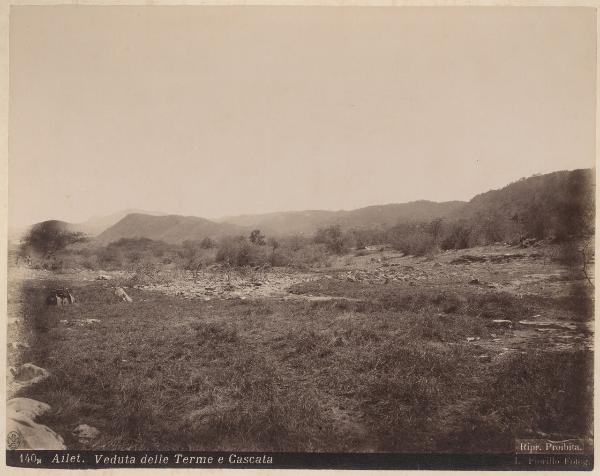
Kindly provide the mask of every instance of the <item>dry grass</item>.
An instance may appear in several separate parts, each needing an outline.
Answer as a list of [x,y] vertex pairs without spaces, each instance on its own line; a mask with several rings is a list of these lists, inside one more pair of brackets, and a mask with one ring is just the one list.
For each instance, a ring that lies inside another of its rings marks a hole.
[[[93,447],[107,449],[327,451],[375,451],[420,452],[446,451],[511,452],[514,436],[526,437],[540,431],[554,435],[588,436],[592,393],[591,352],[546,352],[534,349],[516,359],[478,361],[479,350],[465,341],[468,336],[489,336],[489,317],[519,314],[545,305],[535,299],[518,301],[503,295],[430,292],[399,293],[387,288],[345,283],[337,291],[360,297],[361,301],[292,301],[190,300],[128,288],[134,304],[114,302],[109,289],[96,282],[84,284],[29,280],[21,290],[22,314],[30,347],[20,359],[47,368],[54,376],[23,391],[22,395],[49,403],[56,411],[44,420],[65,437],[68,448],[83,448],[69,433],[81,422],[96,426],[103,432]],[[77,299],[76,305],[50,309],[43,304],[45,289],[70,284]],[[100,323],[77,326],[74,321],[85,318],[100,319]],[[335,291],[331,282],[325,294]]]

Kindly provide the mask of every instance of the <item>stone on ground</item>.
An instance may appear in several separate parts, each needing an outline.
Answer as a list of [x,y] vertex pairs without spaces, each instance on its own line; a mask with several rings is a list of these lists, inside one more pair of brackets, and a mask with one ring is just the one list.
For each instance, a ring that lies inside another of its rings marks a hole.
[[87,443],[95,439],[99,436],[100,432],[97,428],[86,424],[80,424],[72,431],[73,435],[82,443]]
[[50,376],[50,372],[31,363],[25,363],[18,367],[10,367],[10,372],[8,376],[9,386],[21,387],[25,387],[44,380]]
[[127,294],[123,288],[119,287],[116,287],[114,293],[121,301],[130,303],[132,302],[132,298]]
[[62,437],[47,426],[39,424],[34,421],[37,417],[49,411],[51,407],[45,403],[26,398],[16,398],[7,401],[7,434],[14,432],[18,434],[18,449],[49,450],[62,450],[66,449]]

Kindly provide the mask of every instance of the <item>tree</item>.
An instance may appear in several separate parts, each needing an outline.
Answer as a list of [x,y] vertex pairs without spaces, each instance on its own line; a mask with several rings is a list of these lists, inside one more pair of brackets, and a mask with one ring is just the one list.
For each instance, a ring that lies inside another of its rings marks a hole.
[[324,228],[320,228],[315,235],[314,239],[315,243],[321,243],[327,245],[330,251],[337,254],[341,254],[345,251],[346,247],[344,241],[343,234],[339,225],[334,225]]
[[434,244],[438,243],[441,235],[443,222],[441,218],[437,218],[433,220],[428,224],[428,229],[427,231],[431,234]]
[[469,242],[471,231],[467,222],[463,221],[451,223],[441,243],[441,248],[445,250],[452,249],[464,249],[469,247]]
[[208,237],[207,237],[203,239],[200,244],[200,247],[204,249],[210,249],[215,248],[217,244],[215,241]]
[[250,238],[251,243],[262,246],[263,245],[265,245],[265,236],[261,234],[260,230],[256,229],[251,232],[249,239]]
[[23,249],[30,249],[47,257],[51,257],[68,246],[75,243],[85,241],[86,237],[83,233],[69,230],[65,223],[54,220],[35,224],[26,235],[21,245]]

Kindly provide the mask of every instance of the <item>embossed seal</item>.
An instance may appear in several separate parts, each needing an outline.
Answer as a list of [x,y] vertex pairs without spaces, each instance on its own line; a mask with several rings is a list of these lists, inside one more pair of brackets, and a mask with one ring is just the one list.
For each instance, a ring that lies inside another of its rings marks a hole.
[[22,440],[22,436],[20,432],[18,431],[10,431],[7,435],[7,448],[12,450],[17,449],[18,449],[21,444]]

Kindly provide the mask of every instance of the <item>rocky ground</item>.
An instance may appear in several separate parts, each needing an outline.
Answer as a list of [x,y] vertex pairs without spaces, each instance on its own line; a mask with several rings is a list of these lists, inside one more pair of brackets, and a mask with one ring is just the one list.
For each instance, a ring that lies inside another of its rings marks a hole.
[[160,292],[188,299],[200,298],[205,300],[218,299],[248,299],[271,298],[284,298],[290,295],[288,290],[292,285],[317,279],[321,276],[317,273],[303,272],[291,269],[271,269],[256,271],[238,271],[232,270],[224,271],[217,268],[204,271],[196,277],[189,276],[184,279],[176,280],[169,282],[136,285],[137,288],[154,292]]
[[[309,416],[295,412],[306,402],[287,408],[285,402],[296,400],[298,387],[334,429],[307,442],[302,439],[317,427],[309,426],[287,443],[299,448],[371,450],[406,449],[378,434],[382,419],[396,418],[400,407],[410,418],[419,399],[436,399],[439,392],[458,392],[456,382],[443,383],[445,374],[472,380],[473,402],[486,399],[486,374],[513,375],[513,368],[524,358],[530,367],[543,356],[588,355],[593,348],[593,319],[585,305],[591,286],[579,268],[562,264],[561,249],[549,246],[522,248],[499,245],[440,253],[429,257],[412,257],[388,250],[359,250],[333,260],[331,267],[307,270],[277,268],[232,270],[214,266],[197,273],[162,273],[156,280],[128,272],[74,270],[60,274],[21,267],[9,271],[8,357],[10,406],[17,422],[25,411],[37,429],[57,448],[144,447],[161,442],[127,434],[120,420],[114,420],[112,398],[125,398],[129,406],[145,400],[139,415],[156,414],[147,425],[160,426],[166,403],[172,400],[217,426],[233,412],[227,405],[248,416],[270,406],[272,392],[286,394],[275,403],[292,416],[283,434],[288,434]],[[378,388],[399,386],[407,376],[395,375],[396,369],[414,366],[412,387],[421,385],[419,376],[431,371],[427,359],[439,360],[440,374],[419,391],[424,392],[414,403],[390,403],[406,390],[395,389],[385,399]],[[247,409],[243,400],[236,400],[238,385],[234,380],[220,381],[221,372],[242,372],[249,365],[256,374],[236,376],[251,387],[264,379],[264,368],[270,368],[268,390],[258,392],[255,410]],[[451,410],[460,413],[452,425],[461,427],[466,414],[484,410],[466,408],[464,398],[458,393],[442,405],[438,417],[443,420]],[[48,289],[72,287],[76,304],[53,309],[44,304]],[[186,412],[169,415],[171,419],[184,418],[161,431],[191,432]],[[393,358],[408,359],[404,366],[380,363],[405,347],[408,353]],[[147,400],[136,393],[141,385],[149,392],[158,384],[160,393]],[[437,446],[445,443],[443,437],[423,436],[415,448],[428,448],[426,441],[438,438]],[[124,289],[134,302],[118,300],[114,289]],[[89,404],[80,393],[105,396]],[[253,429],[251,419],[228,422]],[[215,444],[227,445],[225,433],[215,436]],[[265,448],[277,448],[277,442],[264,441]],[[330,436],[346,432],[343,442]],[[543,378],[536,391],[546,391]],[[557,438],[567,430],[554,429]],[[142,418],[130,425],[144,426]],[[118,379],[127,374],[129,384]],[[160,412],[152,406],[160,400]],[[265,426],[272,418],[265,413]],[[33,433],[30,445],[37,444]]]
[[[557,262],[561,250],[551,247],[532,247],[524,249],[505,245],[496,245],[456,251],[448,251],[432,257],[415,257],[388,250],[357,253],[337,259],[330,268],[304,272],[291,269],[268,269],[225,272],[217,267],[200,273],[196,278],[190,277],[161,283],[138,285],[139,289],[173,295],[188,299],[260,299],[264,298],[313,300],[358,299],[318,289],[319,280],[335,280],[339,282],[383,286],[397,284],[409,286],[416,290],[423,286],[462,289],[477,293],[498,292],[514,295],[517,300],[527,296],[560,296],[569,294],[569,286],[575,281],[582,281],[582,275],[574,276],[573,270]],[[559,349],[584,346],[592,348],[593,322],[577,323],[565,322],[564,315],[537,315],[514,316],[513,320],[497,319],[490,325],[509,329],[500,336],[493,336],[487,341],[475,341],[473,345],[506,353],[533,343]],[[296,285],[309,282],[317,285],[306,292],[289,292]]]

